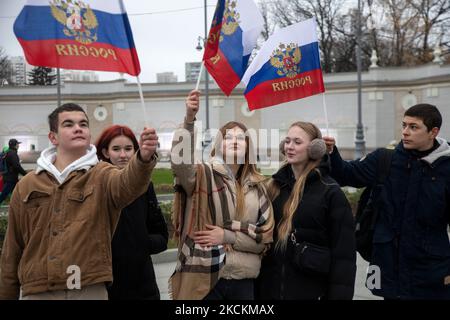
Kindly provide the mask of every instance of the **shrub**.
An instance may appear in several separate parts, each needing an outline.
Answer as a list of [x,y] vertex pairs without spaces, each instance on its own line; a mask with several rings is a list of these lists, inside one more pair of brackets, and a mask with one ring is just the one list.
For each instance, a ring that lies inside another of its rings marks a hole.
[[172,193],[174,192],[174,188],[172,184],[156,184],[158,185],[154,185],[155,193],[158,194],[167,194]]
[[0,216],[0,255],[1,257],[1,253],[3,245],[4,238],[6,233],[7,225],[7,216]]
[[161,202],[160,205],[164,218],[168,227],[169,235],[170,239],[172,237],[174,229],[172,223],[172,207],[173,201],[163,201],[165,202]]
[[363,192],[364,188],[356,189],[356,192],[349,192],[348,188],[342,188],[349,202],[352,209],[353,215],[357,214],[356,213],[358,202],[362,192]]

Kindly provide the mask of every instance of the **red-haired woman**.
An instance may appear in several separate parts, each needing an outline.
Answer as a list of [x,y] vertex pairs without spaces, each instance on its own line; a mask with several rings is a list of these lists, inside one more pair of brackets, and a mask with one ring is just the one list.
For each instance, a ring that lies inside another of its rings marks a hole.
[[[167,226],[156,198],[152,183],[150,183],[148,190],[132,203],[122,210],[120,218],[112,240],[113,284],[108,288],[109,300],[124,299],[160,299],[160,294],[156,282],[152,261],[150,255],[158,253],[167,249],[168,233]],[[138,149],[138,143],[132,130],[126,126],[114,125],[104,130],[96,143],[98,159],[111,163],[123,169],[134,154]]]

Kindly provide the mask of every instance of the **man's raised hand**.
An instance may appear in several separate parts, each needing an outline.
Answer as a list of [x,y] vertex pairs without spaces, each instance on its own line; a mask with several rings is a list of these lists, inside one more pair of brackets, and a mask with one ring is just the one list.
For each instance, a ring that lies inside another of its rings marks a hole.
[[140,156],[142,160],[146,162],[150,161],[156,150],[158,146],[158,137],[154,128],[144,128],[144,131],[141,133],[140,138],[139,144],[140,150]]

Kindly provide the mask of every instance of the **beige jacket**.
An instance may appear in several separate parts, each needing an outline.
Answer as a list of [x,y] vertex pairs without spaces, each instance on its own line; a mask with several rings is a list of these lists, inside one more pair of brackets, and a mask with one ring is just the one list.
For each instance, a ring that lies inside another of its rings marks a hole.
[[[212,198],[215,203],[216,213],[216,225],[223,226],[223,222],[228,219],[235,220],[236,187],[234,176],[221,159],[214,158],[208,163],[199,163],[195,164],[183,163],[176,163],[172,160],[172,168],[176,179],[176,183],[182,186],[187,194],[186,208],[185,212],[188,213],[192,211],[192,196],[196,183],[196,166],[210,166],[212,169],[212,175],[211,179],[215,185],[219,179],[224,188],[215,190]],[[225,266],[221,269],[220,278],[231,279],[240,279],[255,278],[258,276],[261,265],[261,257],[266,248],[267,244],[262,243],[258,243],[248,235],[239,231],[233,231],[225,229],[224,243],[229,245],[226,254]],[[260,200],[258,196],[258,188],[265,188],[262,184],[248,179],[245,183],[243,189],[245,196],[246,211],[244,216],[240,221],[246,221],[253,224],[257,223],[260,207]],[[175,133],[174,138],[174,146],[172,150],[176,149],[177,142],[181,136],[191,139],[192,145],[194,145],[194,122],[189,123],[185,122],[183,128],[179,128]],[[192,163],[195,163],[194,154],[194,148],[190,149]],[[270,201],[267,198],[267,202],[271,209]]]

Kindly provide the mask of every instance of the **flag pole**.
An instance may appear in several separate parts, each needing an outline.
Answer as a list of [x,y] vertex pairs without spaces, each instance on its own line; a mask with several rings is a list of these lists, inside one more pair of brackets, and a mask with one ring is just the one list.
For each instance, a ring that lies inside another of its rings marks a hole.
[[327,109],[325,96],[325,92],[322,93],[323,101],[323,105],[325,117],[326,125],[326,135],[329,136],[329,127],[328,114]]
[[143,113],[144,117],[144,123],[146,128],[150,127],[149,126],[147,120],[147,114],[144,100],[142,88],[140,81],[139,76],[136,76],[139,92],[141,103]]
[[58,66],[57,71],[57,107],[61,106],[61,80],[60,73],[60,69]]
[[203,70],[204,66],[204,61],[202,61],[201,64],[199,73],[196,85],[195,90],[198,90],[199,88],[199,86]]

